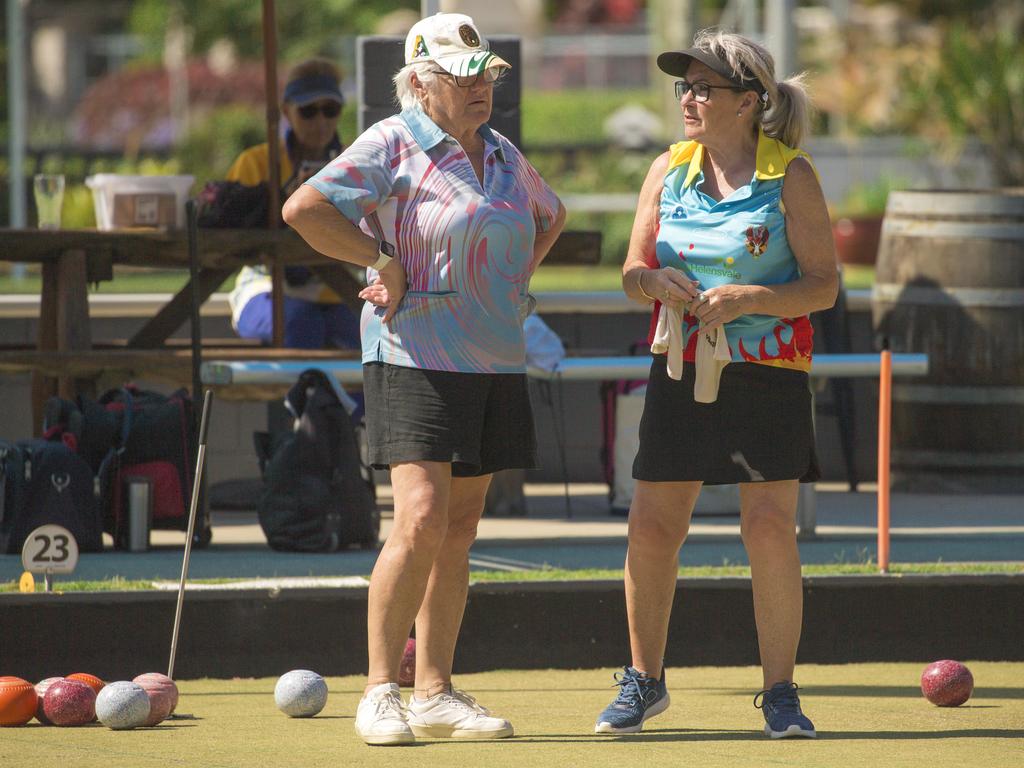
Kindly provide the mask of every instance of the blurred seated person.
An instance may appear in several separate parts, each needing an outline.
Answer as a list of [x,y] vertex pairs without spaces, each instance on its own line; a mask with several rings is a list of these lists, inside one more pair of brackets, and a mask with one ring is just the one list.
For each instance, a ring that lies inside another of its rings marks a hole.
[[[344,150],[337,132],[337,124],[344,102],[340,89],[340,69],[328,59],[314,58],[299,63],[290,71],[283,94],[281,109],[289,126],[281,143],[280,158],[281,199],[282,203],[308,178]],[[284,299],[285,328],[283,341],[287,347],[310,349],[329,347],[355,349],[360,347],[358,319],[331,289],[306,267],[286,267],[285,272]],[[273,336],[272,281],[268,267],[260,265],[242,268],[229,298],[233,326],[240,337],[271,343]],[[269,145],[265,143],[244,150],[229,169],[226,179],[252,186],[269,181]]]

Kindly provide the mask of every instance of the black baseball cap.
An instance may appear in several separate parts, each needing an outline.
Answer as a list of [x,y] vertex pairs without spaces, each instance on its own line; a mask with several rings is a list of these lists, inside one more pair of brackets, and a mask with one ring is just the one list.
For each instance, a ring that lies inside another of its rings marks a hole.
[[749,70],[744,69],[738,77],[729,64],[708,51],[696,48],[692,48],[679,51],[662,52],[657,58],[657,64],[660,69],[667,74],[683,78],[692,60],[700,62],[735,85],[755,91],[762,101],[767,101],[767,91],[759,79]]

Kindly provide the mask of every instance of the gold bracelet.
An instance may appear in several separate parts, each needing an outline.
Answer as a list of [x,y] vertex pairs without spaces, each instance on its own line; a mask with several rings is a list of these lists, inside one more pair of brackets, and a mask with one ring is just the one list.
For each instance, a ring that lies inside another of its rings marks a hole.
[[646,298],[652,301],[656,303],[657,299],[649,294],[644,290],[642,283],[642,276],[643,272],[638,269],[638,273],[637,286],[641,294]]

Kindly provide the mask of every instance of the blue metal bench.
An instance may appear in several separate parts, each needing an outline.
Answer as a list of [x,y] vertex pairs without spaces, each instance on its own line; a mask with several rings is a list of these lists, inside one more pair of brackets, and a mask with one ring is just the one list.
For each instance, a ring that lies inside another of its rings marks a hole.
[[[325,361],[321,360],[279,362],[229,361],[212,360],[203,363],[201,371],[202,384],[212,386],[253,385],[291,385],[302,371],[310,367],[320,367],[343,384],[362,383],[362,363],[352,360]],[[570,357],[563,360],[554,372],[531,368],[528,375],[539,380],[564,381],[641,380],[649,374],[650,360],[649,356],[611,356],[607,357]],[[880,375],[880,354],[815,354],[811,378],[844,377],[872,378]],[[813,537],[816,524],[816,496],[813,484],[801,484],[797,518],[799,534],[802,538]],[[894,354],[892,363],[893,377],[926,375],[928,371],[928,356],[924,354]]]
[[[248,385],[291,385],[301,372],[311,367],[318,367],[335,377],[342,384],[362,383],[362,363],[354,360],[327,361],[320,360],[278,362],[256,361],[208,361],[203,363],[201,373],[203,384],[213,386]],[[556,371],[550,372],[530,368],[529,375],[539,379],[573,381],[592,381],[647,378],[650,366],[650,358],[646,356],[611,356],[607,357],[569,357],[563,360]],[[880,369],[880,356],[876,354],[857,354],[816,354],[810,375],[814,378],[843,377],[878,377]],[[925,375],[928,371],[928,356],[924,354],[893,354],[893,376]]]

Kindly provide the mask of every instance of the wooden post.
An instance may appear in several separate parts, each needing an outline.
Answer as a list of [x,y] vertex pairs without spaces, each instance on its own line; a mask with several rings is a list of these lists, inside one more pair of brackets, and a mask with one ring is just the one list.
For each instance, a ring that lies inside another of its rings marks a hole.
[[[41,268],[42,283],[37,333],[37,349],[41,352],[57,351],[58,262],[54,260],[43,261]],[[33,434],[41,436],[44,407],[47,400],[58,393],[57,379],[38,372],[32,372],[32,422]]]
[[[268,227],[273,231],[281,224],[280,173],[279,111],[278,99],[276,13],[274,0],[263,0],[263,29],[267,132],[269,159],[269,196]],[[284,346],[284,268],[277,263],[275,253],[270,253],[270,264],[272,279],[273,341],[275,347]]]
[[[86,252],[77,250],[64,253],[58,258],[57,270],[56,347],[60,352],[87,350],[91,348],[91,336],[87,287]],[[81,391],[87,395],[93,386],[90,380],[75,381],[71,376],[61,376],[58,383],[59,396],[73,399]]]

